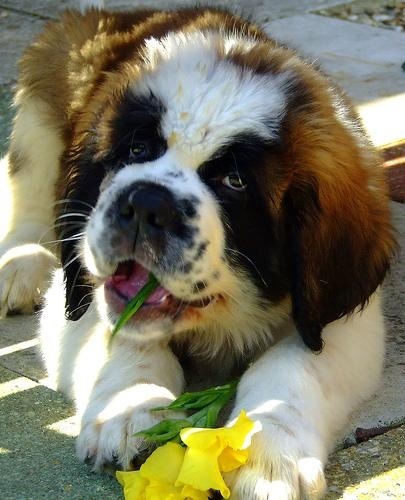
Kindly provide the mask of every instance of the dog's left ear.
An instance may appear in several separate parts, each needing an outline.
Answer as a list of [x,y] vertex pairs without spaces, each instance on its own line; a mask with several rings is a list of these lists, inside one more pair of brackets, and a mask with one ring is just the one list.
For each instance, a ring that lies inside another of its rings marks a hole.
[[65,315],[68,320],[76,321],[85,313],[92,299],[93,284],[87,279],[87,274],[81,261],[79,244],[81,236],[78,235],[82,233],[88,212],[88,208],[84,205],[77,202],[68,202],[63,205],[63,209],[60,214],[61,218],[61,226],[58,232],[58,235],[61,241],[61,263],[63,268],[65,288]]
[[81,259],[81,241],[88,217],[95,206],[99,195],[99,188],[105,173],[103,167],[93,162],[92,156],[81,143],[68,149],[62,161],[62,167],[65,172],[65,186],[60,186],[59,191],[65,203],[60,205],[59,222],[57,226],[58,236],[61,241],[61,262],[63,267],[65,287],[65,315],[67,319],[76,321],[85,313],[92,300],[94,284],[90,279]]
[[304,124],[291,139],[294,153],[290,160],[294,165],[291,177],[291,182],[284,199],[290,254],[292,308],[294,321],[306,345],[315,351],[320,351],[323,345],[321,334],[325,325],[364,306],[370,296],[382,282],[396,248],[385,189],[379,159],[363,143],[364,151],[340,126],[328,127],[329,133],[315,134]]

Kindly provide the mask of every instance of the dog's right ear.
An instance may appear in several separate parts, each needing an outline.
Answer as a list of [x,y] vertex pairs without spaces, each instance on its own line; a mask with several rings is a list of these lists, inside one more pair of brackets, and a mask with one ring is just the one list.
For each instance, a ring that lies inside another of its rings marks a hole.
[[359,152],[355,144],[339,129],[333,134],[333,121],[328,130],[331,135],[321,142],[322,137],[312,141],[310,131],[306,130],[306,146],[309,151],[307,157],[301,155],[299,164],[292,175],[292,181],[285,197],[292,274],[291,279],[291,290],[294,322],[306,345],[314,351],[321,351],[323,344],[321,334],[325,325],[364,307],[370,297],[382,282],[396,250],[396,246],[384,184],[377,161],[370,151]]

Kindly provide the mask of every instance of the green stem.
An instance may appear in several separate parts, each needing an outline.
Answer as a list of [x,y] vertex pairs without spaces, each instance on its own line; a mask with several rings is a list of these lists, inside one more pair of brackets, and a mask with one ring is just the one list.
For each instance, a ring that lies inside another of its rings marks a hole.
[[120,316],[112,331],[109,343],[110,346],[115,336],[118,332],[132,317],[140,308],[147,299],[157,287],[159,283],[155,276],[150,272],[148,281],[136,295],[136,296],[131,299]]

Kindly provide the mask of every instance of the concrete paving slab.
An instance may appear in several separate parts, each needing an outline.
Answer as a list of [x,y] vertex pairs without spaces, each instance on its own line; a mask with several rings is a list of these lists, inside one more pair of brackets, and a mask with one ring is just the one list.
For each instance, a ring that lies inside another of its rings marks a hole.
[[120,487],[115,480],[107,476],[91,473],[90,468],[78,462],[74,450],[74,436],[78,430],[71,422],[73,408],[61,395],[13,372],[0,367],[0,484],[1,498],[6,500],[73,499],[77,500],[98,499],[117,499],[122,497]]
[[400,427],[368,441],[336,453],[331,457],[326,469],[326,475],[328,482],[328,492],[324,500],[342,499],[347,500],[374,500],[405,499],[405,427]]
[[1,54],[0,77],[0,85],[11,84],[15,82],[17,75],[17,62],[26,46],[39,32],[43,25],[43,21],[37,18],[23,14],[19,14],[2,9],[0,4],[0,40]]
[[7,152],[8,142],[8,138],[11,131],[11,123],[13,112],[11,106],[12,93],[10,88],[0,86],[0,158]]
[[277,20],[267,23],[266,28],[268,33],[278,39],[293,46],[306,55],[310,61],[319,65],[335,82],[341,86],[358,106],[358,110],[372,141],[378,146],[395,142],[405,137],[405,121],[403,117],[405,110],[405,73],[401,68],[405,55],[405,35],[401,33],[312,14],[305,14]]
[[357,108],[358,111],[372,142],[375,146],[380,147],[401,142],[405,136],[405,120],[402,118],[405,113],[405,84],[403,93],[361,104]]
[[23,13],[46,19],[56,17],[60,11],[69,8],[78,8],[80,0],[74,1],[76,0],[37,0],[33,2],[29,0],[0,0],[0,8],[2,7],[12,12],[23,14]]
[[[106,0],[105,4],[107,8],[124,10],[140,6],[167,8],[174,8],[177,6],[195,5],[199,3],[203,5],[220,5],[231,9],[242,10],[254,15],[256,19],[260,18],[261,21],[266,21],[295,14],[322,9],[341,3],[337,0],[302,0],[298,2],[295,0],[252,0],[248,2],[245,0],[224,0],[220,1],[212,0],[207,0],[204,2],[197,2],[194,0],[136,0],[132,1],[124,0]],[[33,2],[30,0],[1,0],[0,5],[15,11],[25,12],[46,17],[56,17],[59,11],[68,8],[78,8],[79,4],[79,0],[37,0]]]
[[38,350],[38,342],[36,337],[37,321],[34,316],[14,316],[0,322],[0,365],[24,376],[36,381],[42,380],[46,378],[46,373],[41,362]]
[[283,41],[293,45],[308,55],[310,60],[320,64],[325,71],[339,84],[343,87],[355,102],[360,103],[404,93],[405,89],[405,73],[401,69],[405,54],[405,36],[401,33],[312,14],[307,14],[277,20],[266,25],[268,33]]

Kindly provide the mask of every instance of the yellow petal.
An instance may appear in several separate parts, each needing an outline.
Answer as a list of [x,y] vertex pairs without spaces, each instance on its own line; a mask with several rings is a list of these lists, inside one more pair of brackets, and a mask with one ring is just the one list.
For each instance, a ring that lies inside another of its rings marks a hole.
[[142,478],[139,471],[132,471],[128,472],[120,471],[116,471],[116,477],[118,481],[123,487],[125,500],[146,500],[145,493],[144,495],[145,488],[148,484],[149,480]]
[[180,431],[180,438],[187,446],[192,447],[203,449],[211,448],[215,447],[217,449],[222,446],[219,438],[222,428],[206,429],[208,428],[185,428]]
[[226,447],[223,451],[218,458],[218,463],[220,471],[225,472],[229,472],[238,468],[242,465],[246,463],[249,454],[248,450],[234,450],[230,447]]
[[223,429],[227,431],[226,435],[228,442],[228,446],[236,450],[242,450],[248,448],[250,445],[252,436],[261,429],[260,423],[252,421],[246,414],[246,412],[242,410],[233,425],[229,427]]
[[201,449],[211,449],[220,450],[227,445],[222,443],[222,432],[223,428],[214,429],[198,428],[186,428],[181,430],[180,435],[182,441],[189,447]]
[[176,487],[172,484],[156,481],[151,481],[149,485],[145,489],[145,500],[184,500],[185,497],[183,496],[181,487]]
[[140,473],[142,477],[150,480],[165,483],[169,483],[174,484],[179,473],[184,458],[185,450],[180,444],[171,442],[169,442],[158,448],[149,456],[140,469]]
[[214,450],[203,450],[196,448],[188,448],[185,454],[183,463],[175,485],[189,485],[198,490],[205,491],[212,489],[219,490],[224,498],[228,498],[230,494],[229,490],[220,473],[217,461],[212,452]]
[[186,485],[181,489],[182,497],[183,499],[192,500],[208,500],[209,496],[207,492],[204,492],[196,489],[191,486],[187,485]]
[[179,433],[182,440],[187,446],[202,449],[210,448],[216,443],[218,443],[217,449],[223,450],[228,446],[234,449],[246,449],[250,444],[252,435],[260,429],[259,424],[254,422],[247,416],[245,411],[241,411],[235,423],[231,426],[214,429],[196,428],[185,428]]

